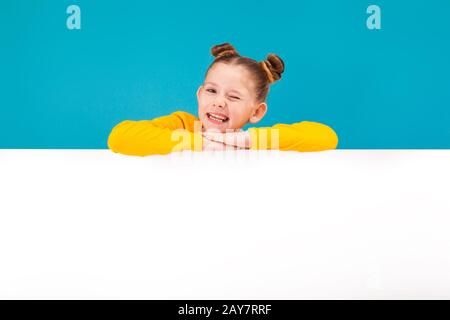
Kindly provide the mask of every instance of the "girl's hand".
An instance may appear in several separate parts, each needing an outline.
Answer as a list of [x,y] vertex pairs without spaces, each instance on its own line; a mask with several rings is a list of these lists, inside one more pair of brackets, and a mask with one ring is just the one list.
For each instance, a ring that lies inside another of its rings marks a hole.
[[224,144],[223,142],[220,142],[212,140],[209,139],[204,136],[203,139],[203,146],[202,150],[205,151],[222,151],[236,149],[238,148],[236,147]]
[[226,132],[226,133],[206,131],[201,133],[205,139],[204,140],[209,140],[217,142],[240,149],[251,149],[251,140],[250,135],[248,131],[232,132]]

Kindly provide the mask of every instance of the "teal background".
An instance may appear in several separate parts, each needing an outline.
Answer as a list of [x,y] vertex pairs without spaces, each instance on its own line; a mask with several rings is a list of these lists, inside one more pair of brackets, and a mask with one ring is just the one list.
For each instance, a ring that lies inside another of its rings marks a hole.
[[[1,39],[0,62],[0,148],[106,148],[107,136],[114,125],[125,119],[149,119],[179,110],[197,113],[195,93],[212,58],[209,50],[212,45],[225,42],[233,43],[242,55],[262,61],[270,51],[280,55],[285,61],[286,69],[283,79],[272,87],[268,100],[269,112],[258,126],[298,122],[304,120],[321,122],[330,125],[339,134],[339,149],[450,148],[450,0],[412,1],[307,0],[297,1],[184,1],[28,0],[10,0],[0,2],[0,33]],[[380,5],[382,12],[381,30],[369,30],[366,26],[366,8],[371,4]],[[81,30],[69,30],[66,26],[66,9],[71,3],[81,7]]]

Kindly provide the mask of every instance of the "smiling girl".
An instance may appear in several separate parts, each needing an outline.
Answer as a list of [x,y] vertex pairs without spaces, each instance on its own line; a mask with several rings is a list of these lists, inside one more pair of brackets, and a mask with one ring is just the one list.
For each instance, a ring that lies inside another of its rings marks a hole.
[[319,151],[335,149],[339,140],[333,129],[326,125],[316,122],[304,121],[292,124],[277,124],[272,127],[242,129],[248,123],[255,124],[263,118],[267,111],[266,99],[270,84],[280,79],[284,69],[284,62],[276,54],[268,54],[267,60],[259,62],[239,55],[233,46],[226,43],[212,47],[211,51],[215,59],[207,70],[204,82],[197,90],[198,110],[198,117],[183,111],[178,111],[169,115],[149,120],[141,120],[137,121],[125,120],[114,127],[108,138],[108,146],[112,151],[124,154],[143,156],[155,154],[167,154],[174,151],[189,150],[197,151],[208,150],[245,149],[275,149],[285,151]]

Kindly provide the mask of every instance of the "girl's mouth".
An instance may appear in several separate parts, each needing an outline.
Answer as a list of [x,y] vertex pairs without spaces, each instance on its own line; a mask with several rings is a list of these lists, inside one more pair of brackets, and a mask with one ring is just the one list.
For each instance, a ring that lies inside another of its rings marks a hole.
[[221,124],[225,123],[230,120],[229,119],[228,117],[222,114],[212,113],[206,113],[207,117],[209,121],[215,124]]

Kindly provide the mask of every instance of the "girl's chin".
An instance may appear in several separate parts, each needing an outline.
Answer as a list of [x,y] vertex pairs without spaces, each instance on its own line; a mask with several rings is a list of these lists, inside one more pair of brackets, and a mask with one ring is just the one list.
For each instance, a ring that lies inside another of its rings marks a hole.
[[202,126],[204,131],[212,131],[225,132],[231,130],[235,131],[234,130],[229,128],[229,123],[216,124],[212,123],[206,119],[206,121],[202,122]]
[[203,126],[203,131],[207,131],[218,132],[225,133],[225,132],[230,129],[225,128],[227,127],[215,126]]

